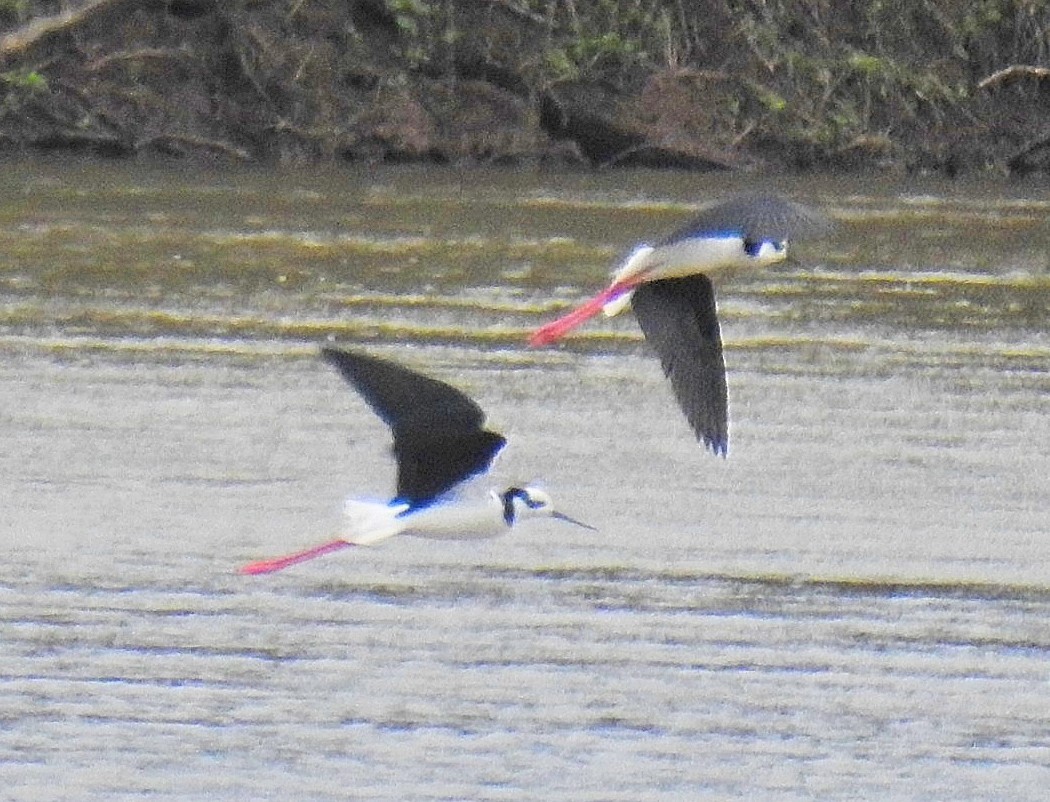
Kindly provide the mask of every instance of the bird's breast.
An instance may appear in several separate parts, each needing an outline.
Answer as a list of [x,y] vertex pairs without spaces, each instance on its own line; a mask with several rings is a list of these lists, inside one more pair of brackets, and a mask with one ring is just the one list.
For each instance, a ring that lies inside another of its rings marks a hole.
[[759,268],[782,261],[786,258],[786,246],[769,242],[760,243],[758,248],[750,247],[743,237],[736,235],[714,236],[690,237],[661,245],[655,248],[648,258],[652,263],[647,274],[648,280],[684,277],[701,273],[713,278],[740,270]]
[[413,512],[403,517],[405,525],[404,533],[418,537],[437,539],[451,539],[462,540],[491,538],[505,533],[509,528],[503,516],[502,506],[498,501],[489,498],[479,501],[437,503]]

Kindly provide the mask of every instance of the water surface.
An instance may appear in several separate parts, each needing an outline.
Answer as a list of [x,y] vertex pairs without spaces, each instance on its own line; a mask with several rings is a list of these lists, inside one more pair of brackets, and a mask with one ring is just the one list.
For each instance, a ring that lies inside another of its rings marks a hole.
[[[788,265],[719,286],[731,399],[731,454],[723,461],[697,447],[631,317],[593,322],[559,349],[528,350],[525,334],[601,287],[612,261],[635,241],[675,226],[700,202],[746,186],[692,176],[632,173],[568,176],[382,170],[338,174],[191,173],[48,164],[7,166],[0,209],[0,528],[0,778],[11,799],[259,799],[536,800],[1043,798],[1050,776],[1050,537],[1050,335],[1050,246],[1046,193],[1032,188],[796,182],[794,196],[826,207],[842,224],[835,238],[798,247]],[[361,346],[451,379],[476,397],[511,440],[493,482],[542,480],[564,510],[599,527],[598,533],[537,521],[491,543],[391,540],[260,579],[235,575],[239,563],[305,546],[337,532],[343,496],[385,497],[392,483],[385,429],[315,354],[325,340]]]

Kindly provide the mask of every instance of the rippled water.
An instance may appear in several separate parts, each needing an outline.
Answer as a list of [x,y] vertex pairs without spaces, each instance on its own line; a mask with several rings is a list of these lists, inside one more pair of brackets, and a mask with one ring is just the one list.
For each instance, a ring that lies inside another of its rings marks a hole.
[[[795,195],[827,207],[843,226],[832,240],[798,247],[793,263],[719,287],[731,396],[731,455],[723,461],[698,449],[631,317],[591,323],[560,349],[526,350],[524,334],[600,287],[615,256],[635,241],[674,226],[698,202],[733,189],[711,178],[639,173],[559,176],[394,170],[330,175],[179,172],[56,165],[8,165],[0,180],[0,501],[0,783],[11,800],[228,799],[536,800],[805,799],[1043,799],[1050,779],[1050,250],[1047,193],[1033,188],[804,182]],[[494,542],[444,543],[407,539],[343,553],[268,577],[238,577],[238,564],[321,541],[337,530],[343,495],[385,496],[392,481],[385,430],[314,353],[329,337],[421,366],[470,390],[511,441],[493,481],[542,479],[563,509],[599,527],[599,533],[535,521]]]

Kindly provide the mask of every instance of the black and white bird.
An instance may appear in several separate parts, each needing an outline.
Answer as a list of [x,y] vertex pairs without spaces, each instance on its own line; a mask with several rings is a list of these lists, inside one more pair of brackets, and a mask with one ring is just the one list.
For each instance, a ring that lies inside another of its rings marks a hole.
[[506,442],[504,436],[484,428],[484,413],[474,401],[456,388],[386,360],[361,353],[324,347],[321,356],[336,367],[391,430],[397,470],[396,496],[388,504],[352,499],[346,500],[344,537],[287,556],[255,562],[240,568],[240,574],[270,573],[351,545],[370,545],[399,534],[441,539],[478,539],[501,535],[522,519],[549,516],[590,529],[594,528],[553,509],[549,494],[532,486],[510,487],[472,502],[454,497],[452,492],[472,477],[485,473]]
[[552,343],[600,311],[611,317],[631,305],[645,336],[658,355],[679,404],[698,439],[716,454],[726,455],[728,448],[728,397],[721,336],[711,278],[778,263],[786,259],[788,241],[829,233],[833,224],[819,211],[774,195],[742,195],[705,208],[692,221],[654,244],[639,244],[614,273],[608,288],[569,314],[538,329],[529,340],[534,347]]

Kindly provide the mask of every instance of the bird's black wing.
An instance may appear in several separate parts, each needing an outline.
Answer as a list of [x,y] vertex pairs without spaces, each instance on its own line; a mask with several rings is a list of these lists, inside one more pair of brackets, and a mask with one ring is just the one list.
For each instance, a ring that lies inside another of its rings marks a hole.
[[412,508],[424,506],[446,493],[462,481],[485,472],[506,441],[501,435],[487,430],[434,432],[428,429],[411,429],[395,433],[394,451],[398,466],[396,501],[407,502]]
[[828,234],[833,228],[833,223],[819,211],[776,195],[747,194],[733,197],[703,209],[691,220],[659,243],[666,244],[687,238],[715,234],[735,233],[750,241],[776,241],[795,240]]
[[321,356],[337,367],[383,421],[391,428],[398,471],[396,500],[409,503],[413,507],[424,506],[465,480],[487,470],[495,456],[507,441],[499,434],[483,429],[484,413],[474,401],[454,387],[388,361],[359,353],[324,347]]
[[408,425],[426,425],[436,429],[474,430],[480,428],[484,420],[484,412],[472,399],[454,387],[386,360],[356,352],[324,347],[321,352],[324,359],[337,367],[346,380],[350,382],[379,417],[394,431]]
[[702,274],[688,277],[658,280],[640,285],[632,296],[633,309],[647,340],[657,353],[680,406],[697,437],[716,454],[726,455],[728,447],[728,412],[726,374],[712,282]]

